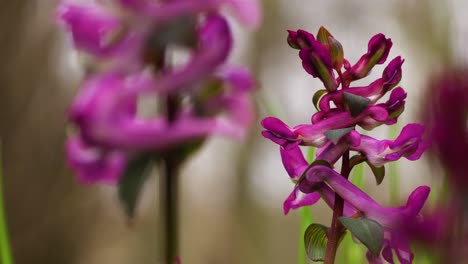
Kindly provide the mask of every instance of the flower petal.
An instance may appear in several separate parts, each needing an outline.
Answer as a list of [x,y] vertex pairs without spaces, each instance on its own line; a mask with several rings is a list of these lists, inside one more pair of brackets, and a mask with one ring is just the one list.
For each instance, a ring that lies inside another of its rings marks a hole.
[[186,91],[193,91],[201,81],[212,75],[222,63],[224,63],[230,53],[232,45],[232,35],[228,24],[225,18],[217,15],[209,15],[204,21],[200,27],[198,32],[199,38],[198,48],[191,57],[189,61],[184,65],[155,77],[153,86],[143,86],[138,89],[133,90],[134,94],[148,91],[156,92],[162,95],[179,93]]
[[327,49],[324,45],[317,41],[313,41],[310,48],[300,49],[299,55],[302,61],[302,64],[305,70],[314,77],[318,77],[324,84],[327,90],[331,91],[335,91],[339,85],[335,78],[333,70],[333,66],[330,55]]
[[262,18],[261,6],[258,0],[227,0],[227,2],[233,9],[235,15],[239,20],[247,26],[251,28],[259,28]]
[[307,161],[306,161],[302,152],[298,145],[288,150],[281,148],[280,149],[281,156],[283,164],[290,177],[293,179],[298,180],[305,170],[309,165]]
[[358,151],[365,155],[369,162],[376,167],[382,167],[386,162],[395,161],[403,157],[405,157],[410,160],[418,160],[420,157],[430,144],[422,138],[425,129],[424,126],[417,124],[408,124],[403,129],[399,136],[394,141],[388,140],[378,140],[368,136],[361,136],[361,144],[358,146],[352,146],[350,150]]
[[392,60],[387,66],[384,70],[383,75],[382,73],[382,78],[384,82],[384,86],[386,91],[390,90],[400,82],[402,75],[402,70],[401,68],[404,61],[400,56],[398,56]]
[[381,206],[365,193],[342,176],[329,167],[321,165],[317,165],[309,169],[306,173],[306,177],[299,184],[299,188],[302,192],[307,193],[314,192],[323,188],[324,181],[340,196],[355,209],[363,213],[365,217],[372,219],[377,221],[385,227],[390,228],[399,227],[403,222],[409,219],[416,220],[416,217],[425,201],[430,190],[428,186],[422,186],[414,190],[408,201],[406,206],[397,208],[385,207]]
[[142,63],[138,62],[138,58],[141,54],[144,43],[143,38],[143,33],[146,29],[142,27],[131,32],[127,32],[122,22],[116,17],[97,5],[84,6],[64,3],[59,6],[58,13],[58,18],[68,29],[72,36],[74,45],[77,49],[88,53],[99,58],[114,59],[112,68],[141,68]]
[[125,168],[127,163],[127,158],[123,153],[115,151],[106,151],[94,148],[84,143],[83,140],[78,137],[69,138],[66,143],[66,153],[68,165],[75,171],[80,182],[84,184],[102,183],[111,184],[115,184],[117,183]]
[[305,206],[309,206],[315,204],[320,198],[320,194],[318,193],[309,193],[305,194],[301,192],[297,186],[296,186],[289,196],[288,196],[284,202],[283,206],[284,214],[286,215],[292,209],[296,209]]
[[361,57],[356,64],[352,66],[350,70],[346,71],[343,75],[347,82],[359,79],[365,77],[376,64],[380,64],[384,63],[389,53],[392,43],[391,39],[387,39],[383,34],[379,33],[371,38],[368,44],[368,52]]
[[[288,127],[285,123],[278,119],[273,117],[268,117],[261,121],[261,125],[267,130],[261,133],[266,137],[285,148],[285,145],[298,144],[308,146],[322,147],[329,141],[324,134],[326,131],[354,126],[356,123],[367,122],[371,121],[376,123],[379,122],[381,123],[388,118],[388,113],[384,108],[376,106],[372,106],[366,108],[358,117],[352,117],[350,113],[346,111],[330,112],[328,116],[322,112],[319,112],[312,117],[313,124],[309,125],[305,124],[299,125],[293,128]],[[358,137],[353,137],[353,144],[357,144]]]
[[87,51],[94,54],[103,56],[111,52],[114,45],[105,41],[107,39],[121,28],[121,23],[117,18],[107,13],[97,6],[82,6],[70,4],[62,4],[58,10],[58,14],[59,20],[63,22],[70,30],[72,34],[75,46],[79,49]]
[[234,12],[234,14],[241,22],[250,27],[254,28],[258,27],[262,17],[260,6],[257,0],[210,0],[188,1],[184,1],[160,2],[144,0],[118,0],[121,5],[131,9],[139,15],[143,15],[150,18],[153,18],[155,22],[161,23],[169,20],[175,17],[199,13],[208,13],[219,10],[224,5],[230,6]]

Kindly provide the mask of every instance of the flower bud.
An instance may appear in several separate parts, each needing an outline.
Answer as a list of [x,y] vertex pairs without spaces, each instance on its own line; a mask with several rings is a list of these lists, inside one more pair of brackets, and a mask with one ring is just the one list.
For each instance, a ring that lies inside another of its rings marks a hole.
[[327,90],[331,92],[336,90],[338,86],[338,83],[335,78],[333,71],[333,67],[329,52],[324,46],[317,41],[312,43],[311,48],[301,50],[299,55],[302,60],[302,64],[305,70],[314,77],[318,77],[324,84]]
[[346,71],[344,74],[345,78],[349,81],[357,80],[362,78],[368,75],[368,74],[375,65],[384,63],[389,53],[392,43],[391,39],[387,39],[383,34],[379,33],[371,38],[368,45],[368,52],[362,56],[356,64],[352,66],[350,70]]
[[322,26],[317,34],[317,40],[328,48],[334,69],[338,71],[340,70],[343,65],[344,61],[344,53],[343,48],[340,42],[335,39],[329,32],[327,29]]
[[310,48],[312,45],[312,43],[316,42],[315,38],[312,34],[308,32],[303,30],[299,30],[296,32],[297,31],[288,30],[288,36],[287,41],[290,46],[291,47],[295,49],[301,49]]

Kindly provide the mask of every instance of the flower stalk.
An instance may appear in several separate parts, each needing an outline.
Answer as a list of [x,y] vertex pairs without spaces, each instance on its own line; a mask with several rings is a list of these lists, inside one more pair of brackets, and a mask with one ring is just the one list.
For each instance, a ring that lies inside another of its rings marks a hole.
[[179,255],[178,250],[178,238],[179,234],[178,229],[179,218],[178,209],[178,189],[179,169],[179,165],[172,153],[166,157],[163,162],[164,169],[162,177],[163,177],[161,187],[161,200],[163,203],[164,227],[163,228],[165,240],[164,242],[165,248],[164,252],[165,256],[165,263],[171,264],[176,263],[176,259]]
[[[178,189],[179,171],[180,163],[174,150],[170,150],[163,158],[163,178],[161,186],[161,197],[164,219],[165,247],[164,254],[165,252],[165,263],[169,264],[176,263],[179,255],[178,244],[178,239],[179,235],[178,228],[179,221],[178,204]],[[176,120],[176,115],[179,108],[179,98],[175,95],[168,95],[166,102],[166,111],[168,123],[170,124]]]
[[[331,227],[330,231],[328,235],[328,241],[326,249],[325,256],[324,264],[331,264],[335,263],[336,254],[339,244],[340,239],[342,235],[345,230],[343,226],[339,221],[339,217],[343,216],[344,204],[344,200],[339,194],[335,193],[335,201],[333,210],[333,214]],[[342,159],[342,163],[341,174],[346,180],[349,176],[350,171],[349,160],[349,149],[343,155]]]

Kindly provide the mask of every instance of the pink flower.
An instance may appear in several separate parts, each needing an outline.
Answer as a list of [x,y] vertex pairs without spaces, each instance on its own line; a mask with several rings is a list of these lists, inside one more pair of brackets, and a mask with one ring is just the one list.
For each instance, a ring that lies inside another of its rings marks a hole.
[[[329,206],[333,208],[334,202],[333,190],[344,199],[345,203],[344,216],[349,217],[359,215],[363,218],[371,219],[378,222],[384,228],[384,239],[383,248],[381,254],[386,261],[393,263],[392,250],[394,250],[400,262],[407,264],[412,263],[413,257],[409,244],[405,226],[409,223],[414,224],[421,221],[419,213],[425,202],[430,192],[430,188],[426,186],[421,186],[414,190],[409,197],[406,206],[394,208],[381,206],[370,197],[339,174],[327,166],[317,165],[307,171],[304,180],[299,183],[299,190],[307,194],[307,193],[319,191]],[[380,258],[367,254],[370,263],[379,263]],[[328,185],[333,191],[330,192]]]
[[[250,95],[255,85],[253,78],[246,69],[225,64],[232,47],[232,35],[226,19],[218,14],[220,7],[227,5],[247,24],[255,27],[260,16],[256,1],[238,0],[213,0],[160,2],[141,0],[121,0],[114,4],[115,9],[99,4],[81,5],[64,2],[59,6],[58,17],[70,34],[77,49],[111,66],[99,71],[87,74],[80,90],[69,110],[69,120],[77,126],[78,130],[76,135],[67,140],[66,146],[68,163],[76,172],[81,182],[89,183],[98,182],[116,183],[127,167],[128,160],[155,153],[164,153],[170,149],[199,142],[214,134],[242,138],[254,119],[254,110]],[[157,113],[150,117],[141,117],[137,110],[141,97],[151,97],[156,102],[164,102],[169,97],[179,98],[182,102],[170,113]],[[186,64],[173,67],[165,62],[166,50],[173,45],[183,45],[191,54]]]

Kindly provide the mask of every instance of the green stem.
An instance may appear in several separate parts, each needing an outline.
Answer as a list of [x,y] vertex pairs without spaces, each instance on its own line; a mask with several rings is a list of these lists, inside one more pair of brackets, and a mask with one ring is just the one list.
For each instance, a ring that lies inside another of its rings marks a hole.
[[0,157],[0,259],[2,264],[11,264],[13,263],[13,259],[11,254],[11,250],[9,242],[8,235],[6,219],[4,204],[3,197],[3,183],[2,185],[3,177],[3,168],[1,156]]

